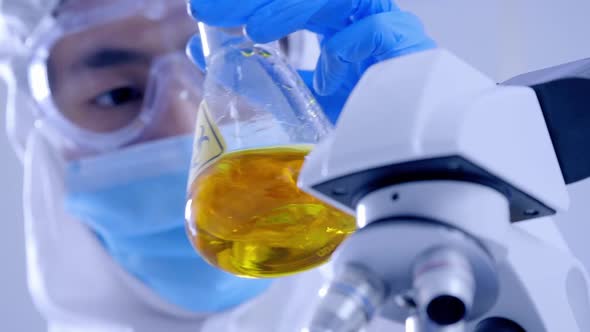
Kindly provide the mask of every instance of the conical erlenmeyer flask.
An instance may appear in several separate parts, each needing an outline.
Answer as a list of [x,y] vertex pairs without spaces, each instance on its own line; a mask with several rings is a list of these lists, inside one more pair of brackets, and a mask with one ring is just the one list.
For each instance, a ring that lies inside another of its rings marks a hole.
[[242,29],[225,29],[213,28],[200,24],[200,29],[207,67],[203,101],[199,109],[187,205],[187,228],[192,242],[202,256],[215,266],[237,275],[251,277],[275,277],[299,272],[316,266],[327,261],[334,250],[356,228],[354,218],[299,190],[297,186],[297,178],[305,156],[317,142],[329,133],[331,125],[310,93],[297,74],[272,45],[255,45],[242,33]]

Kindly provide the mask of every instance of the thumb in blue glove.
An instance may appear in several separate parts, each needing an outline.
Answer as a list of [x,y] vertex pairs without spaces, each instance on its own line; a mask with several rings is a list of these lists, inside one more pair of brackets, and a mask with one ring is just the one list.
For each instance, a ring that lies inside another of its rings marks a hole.
[[412,14],[400,11],[393,11],[370,16],[353,24],[323,41],[322,51],[315,74],[314,87],[318,94],[326,96],[337,93],[339,89],[343,89],[345,93],[350,93],[363,74],[373,64],[396,57],[433,48],[437,45],[427,36],[418,18]]

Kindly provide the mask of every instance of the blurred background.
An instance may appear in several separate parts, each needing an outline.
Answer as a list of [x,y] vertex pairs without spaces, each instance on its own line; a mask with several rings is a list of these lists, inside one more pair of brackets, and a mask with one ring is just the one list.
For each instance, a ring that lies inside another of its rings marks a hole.
[[[400,6],[415,13],[422,18],[429,32],[441,46],[449,49],[459,56],[499,82],[521,73],[580,59],[590,57],[590,21],[587,16],[590,11],[590,1],[579,0],[399,0]],[[3,130],[0,136],[0,182],[4,188],[0,193],[0,209],[3,213],[0,235],[0,321],[2,331],[13,331],[36,332],[45,330],[45,323],[34,307],[27,290],[25,267],[25,250],[22,217],[22,171]],[[586,215],[579,215],[580,223],[559,225],[572,250],[583,262],[590,263],[590,250],[584,248],[584,234],[590,234],[590,223],[583,225]],[[578,199],[572,202],[572,213],[578,213],[586,203],[583,197],[588,197],[579,184],[570,188],[571,192],[576,192]],[[5,104],[5,90],[0,82],[0,108]],[[0,121],[1,128],[5,128],[5,120],[3,112]]]

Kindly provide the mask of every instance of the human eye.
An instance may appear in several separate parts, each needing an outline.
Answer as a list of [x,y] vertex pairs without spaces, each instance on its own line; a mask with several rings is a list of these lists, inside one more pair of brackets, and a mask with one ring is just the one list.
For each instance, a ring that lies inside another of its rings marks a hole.
[[100,108],[107,109],[128,106],[140,104],[143,100],[144,96],[144,92],[143,89],[133,86],[123,86],[115,88],[103,92],[91,100],[91,104]]

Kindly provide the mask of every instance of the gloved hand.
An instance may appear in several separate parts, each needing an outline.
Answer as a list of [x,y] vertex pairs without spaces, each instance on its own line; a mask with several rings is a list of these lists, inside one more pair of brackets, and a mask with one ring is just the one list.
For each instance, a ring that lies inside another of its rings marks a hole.
[[[373,64],[391,58],[436,47],[435,43],[427,36],[419,19],[411,13],[401,11],[391,0],[193,0],[189,0],[191,14],[198,20],[213,26],[232,26],[245,25],[249,37],[256,42],[263,43],[279,39],[300,29],[306,29],[318,33],[322,38],[322,50],[313,81],[313,90],[329,117],[333,120],[339,113],[350,93],[364,72]],[[200,43],[198,39],[193,39],[189,45],[189,55],[198,62],[203,63]],[[303,79],[309,82],[310,74],[302,74]]]

